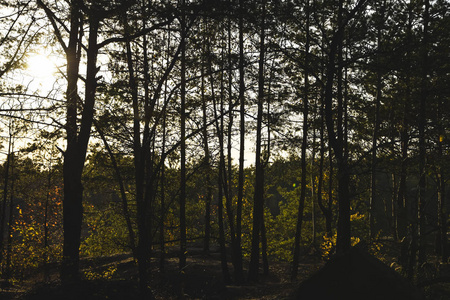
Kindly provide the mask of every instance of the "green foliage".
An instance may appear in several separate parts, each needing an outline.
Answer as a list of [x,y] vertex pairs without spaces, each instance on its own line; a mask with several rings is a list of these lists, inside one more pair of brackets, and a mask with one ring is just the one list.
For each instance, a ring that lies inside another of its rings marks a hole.
[[125,222],[120,210],[116,207],[112,206],[106,209],[100,209],[92,205],[85,205],[85,221],[87,228],[87,233],[80,246],[80,255],[85,257],[102,256],[107,256],[128,251],[130,250],[128,247],[128,234]]
[[292,251],[294,243],[294,239],[296,228],[298,205],[299,191],[299,187],[297,187],[289,191],[280,188],[280,193],[285,200],[279,204],[280,214],[274,217],[265,215],[266,221],[268,239],[271,241],[269,249],[271,250],[269,253],[276,258],[289,261],[292,259]]
[[88,270],[83,272],[83,276],[88,280],[99,280],[97,279],[109,280],[113,279],[113,278],[117,271],[117,267],[115,266],[109,266],[108,268],[104,269],[96,270],[92,268],[88,269]]
[[[344,130],[338,138],[347,158],[351,175],[349,186],[351,207],[352,244],[368,238],[368,204],[371,175],[376,180],[375,229],[380,236],[391,234],[392,220],[396,198],[403,191],[409,210],[405,220],[414,220],[411,203],[416,196],[420,148],[426,150],[426,232],[442,226],[437,221],[438,204],[434,197],[442,181],[442,193],[449,178],[449,69],[448,58],[449,40],[448,1],[430,1],[430,21],[425,21],[424,1],[386,3],[382,1],[367,2],[356,12],[354,1],[342,1],[342,9],[332,1],[314,1],[314,7],[306,7],[306,1],[267,1],[266,47],[259,47],[260,4],[247,2],[244,8],[244,57],[239,57],[237,6],[231,5],[223,15],[220,7],[201,11],[207,22],[193,22],[187,35],[187,136],[188,170],[186,218],[188,239],[201,239],[205,228],[205,211],[207,188],[212,192],[211,214],[212,236],[217,237],[217,204],[226,200],[217,198],[218,134],[230,137],[230,145],[235,151],[239,128],[237,106],[232,107],[240,88],[237,80],[241,58],[244,66],[246,138],[254,138],[258,70],[265,72],[263,132],[265,167],[265,226],[267,231],[268,253],[272,259],[291,261],[300,192],[300,160],[297,154],[303,125],[299,121],[305,99],[309,100],[308,181],[302,227],[301,246],[305,249],[316,242],[325,258],[332,254],[336,243],[336,233],[325,235],[325,219],[316,204],[319,150],[325,151],[323,202],[326,207],[330,196],[334,229],[338,213],[336,187],[339,165],[328,157],[332,153],[327,134],[330,125]],[[133,229],[136,230],[136,180],[143,180],[151,208],[147,215],[151,223],[153,244],[156,244],[160,221],[164,223],[167,246],[176,246],[179,238],[180,138],[180,64],[178,57],[179,19],[147,31],[144,19],[151,24],[163,24],[176,8],[155,1],[143,17],[140,6],[133,2],[127,7],[131,45],[129,54],[123,42],[111,37],[124,36],[125,29],[120,19],[103,17],[98,40],[112,42],[101,47],[102,65],[96,82],[78,82],[87,86],[97,86],[95,109],[96,126],[102,128],[115,158],[123,181]],[[62,131],[68,123],[61,119],[67,107],[56,97],[30,92],[26,84],[16,85],[7,72],[24,67],[27,53],[53,42],[57,39],[35,13],[27,4],[9,0],[1,2],[9,11],[0,26],[1,70],[0,74],[4,116],[15,116],[16,136],[37,137],[22,153],[34,159],[16,159],[14,173],[4,191],[6,206],[13,201],[11,266],[19,273],[38,267],[45,261],[54,261],[60,259],[62,238],[61,200],[62,187],[60,170],[53,173],[47,169],[60,154],[55,149],[65,137]],[[115,172],[109,156],[98,141],[89,148],[83,175],[84,218],[81,256],[110,255],[128,250],[128,234]],[[249,256],[252,228],[254,168],[247,168],[245,180],[242,221],[242,244],[244,256]],[[331,123],[324,124],[323,100],[325,87],[332,90]],[[231,190],[232,214],[236,218],[237,196],[237,166],[232,166]],[[48,6],[58,20],[68,20],[64,14],[73,10],[60,8],[56,1],[48,1]],[[134,160],[139,155],[147,157],[143,177],[136,178]],[[92,270],[84,275],[89,279],[107,278],[115,273],[113,269],[100,273]],[[345,12],[341,42],[335,39],[341,12]],[[335,53],[335,74],[326,81],[331,54]],[[210,167],[203,166],[204,144],[208,137]],[[420,100],[426,98],[426,118],[424,131],[418,117],[423,113]],[[164,156],[166,169],[162,192],[159,162]],[[381,244],[371,243],[371,253],[381,257],[383,249]],[[377,154],[376,174],[371,174],[371,153]],[[224,220],[227,242],[231,241],[227,211]],[[221,132],[214,119],[218,114],[228,132]],[[45,122],[53,120],[59,129],[49,132]],[[85,64],[85,46],[79,46],[81,65]],[[258,51],[263,49],[268,53],[258,66]],[[408,179],[400,188],[399,178],[405,171]],[[231,112],[213,111],[224,105]],[[31,124],[43,122],[36,133]],[[81,99],[78,114],[88,102]],[[73,118],[77,124],[89,114]],[[336,171],[330,179],[329,163]],[[318,238],[312,241],[313,224]],[[335,41],[342,48],[331,51]],[[198,107],[205,103],[206,116]],[[325,191],[332,180],[331,195]],[[13,124],[9,119],[3,119],[2,124]],[[165,200],[164,208],[159,206],[163,195]],[[48,228],[47,247],[43,239]],[[380,104],[379,113],[375,113],[376,103]],[[304,80],[306,76],[310,79],[307,87]],[[202,131],[204,122],[210,125]],[[428,37],[424,35],[427,22]],[[445,211],[442,222],[447,223]]]
[[[14,223],[11,228],[11,266],[13,278],[21,278],[26,274],[40,267],[45,263],[55,262],[61,260],[62,250],[62,230],[61,226],[62,222],[61,188],[56,187],[48,192],[48,196],[43,200],[38,198],[33,201],[27,201],[16,207]],[[45,220],[45,210],[48,212]],[[47,229],[47,238],[44,233]],[[7,255],[4,249],[5,256]]]
[[42,247],[42,238],[43,234],[42,233],[41,226],[34,221],[31,223],[26,223],[21,221],[17,221],[14,227],[14,233],[16,237],[14,244],[12,255],[12,263],[11,267],[16,270],[20,270],[23,272],[39,267],[42,263],[44,255],[49,250]]

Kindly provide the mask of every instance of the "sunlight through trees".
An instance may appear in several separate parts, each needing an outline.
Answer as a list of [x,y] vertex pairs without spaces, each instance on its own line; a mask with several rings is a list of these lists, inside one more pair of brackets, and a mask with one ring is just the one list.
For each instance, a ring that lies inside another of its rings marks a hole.
[[175,256],[178,264],[176,288],[170,292],[181,298],[188,295],[190,261],[199,250],[205,257],[216,257],[224,285],[257,284],[269,279],[273,264],[287,263],[286,277],[293,282],[302,279],[301,262],[313,257],[320,261],[348,255],[357,244],[432,295],[430,286],[448,277],[449,260],[448,227],[450,140],[450,66],[448,60],[450,41],[450,2],[446,0],[257,0],[201,0],[131,1],[119,0],[21,1],[5,0],[0,2],[0,152],[0,273],[3,281],[16,284],[42,271],[44,281],[60,279],[65,288],[82,282],[111,281],[120,276],[119,268],[109,265],[101,270],[83,268],[86,260],[128,254],[133,257],[137,294],[146,299],[161,297],[155,279],[163,281]]

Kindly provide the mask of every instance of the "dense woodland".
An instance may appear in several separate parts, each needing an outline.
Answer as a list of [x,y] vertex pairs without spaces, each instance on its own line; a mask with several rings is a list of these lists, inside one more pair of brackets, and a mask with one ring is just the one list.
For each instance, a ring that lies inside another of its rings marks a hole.
[[[312,255],[325,261],[348,252],[352,246],[364,242],[369,252],[420,287],[449,281],[448,221],[450,165],[450,2],[446,0],[171,0],[156,1],[144,0],[1,0],[0,5],[0,98],[1,146],[0,253],[1,275],[5,282],[19,284],[40,270],[48,282],[55,267],[59,270],[58,279],[64,284],[103,278],[111,281],[116,271],[114,267],[98,272],[79,267],[84,259],[130,253],[135,264],[137,293],[144,299],[156,298],[158,287],[152,284],[155,274],[165,274],[169,257],[177,256],[182,294],[188,257],[199,249],[204,255],[219,253],[217,265],[224,283],[237,285],[264,282],[273,264],[286,263],[286,279],[299,280],[299,265]],[[53,61],[57,69],[50,83],[35,85],[39,79],[25,76],[31,57],[46,52]]]

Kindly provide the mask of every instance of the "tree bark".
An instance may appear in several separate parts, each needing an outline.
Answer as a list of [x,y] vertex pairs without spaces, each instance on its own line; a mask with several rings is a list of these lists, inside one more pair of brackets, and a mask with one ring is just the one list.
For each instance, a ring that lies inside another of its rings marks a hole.
[[186,27],[185,4],[185,0],[182,0],[181,32],[181,102],[180,106],[181,114],[181,144],[180,148],[181,152],[180,155],[181,159],[180,163],[181,167],[180,190],[180,246],[179,269],[183,270],[186,264],[186,252],[187,248],[186,239]]
[[244,186],[244,170],[245,148],[245,84],[244,55],[244,39],[243,35],[244,5],[244,0],[239,0],[239,93],[240,115],[240,137],[239,160],[238,190],[236,213],[236,248],[238,252],[236,255],[239,259],[235,276],[238,283],[243,282],[244,280],[242,261],[242,248],[241,244],[242,226],[242,210]]
[[[212,69],[212,63],[210,59],[208,64],[209,64],[211,92],[211,96],[213,101],[216,132],[219,140],[219,155],[218,180],[218,214],[219,236],[219,241],[221,264],[222,272],[225,283],[230,283],[231,279],[230,274],[228,269],[225,239],[223,208],[224,180],[224,174],[223,169],[226,167],[224,166],[223,149],[223,101],[221,101],[220,122],[219,126],[219,118],[217,112],[217,104],[214,86],[213,74]],[[211,54],[210,44],[208,42],[208,53]],[[208,56],[211,58],[211,55]]]
[[6,255],[6,259],[5,278],[9,280],[12,276],[12,253],[13,231],[14,213],[15,203],[14,199],[15,195],[14,194],[15,190],[14,187],[15,183],[14,168],[14,162],[15,158],[13,149],[14,147],[14,143],[12,144],[11,159],[11,184],[9,196],[10,200],[9,201],[9,210],[7,226],[7,236]]
[[371,171],[371,191],[369,209],[369,236],[372,241],[376,235],[375,222],[375,204],[377,196],[377,185],[376,187],[377,179],[376,181],[377,161],[378,139],[380,123],[380,108],[382,96],[382,78],[380,58],[382,38],[382,29],[384,22],[384,3],[379,9],[380,18],[377,27],[377,46],[378,52],[376,55],[376,85],[375,108],[375,121],[373,130],[372,141]]
[[67,99],[67,121],[66,125],[67,141],[67,147],[64,156],[63,170],[64,184],[63,215],[64,240],[61,273],[61,281],[68,283],[79,279],[79,252],[83,212],[82,203],[83,190],[82,181],[82,176],[94,113],[95,96],[97,84],[96,75],[98,71],[97,64],[98,45],[97,41],[99,26],[99,19],[93,11],[89,17],[89,32],[87,54],[87,70],[85,88],[85,98],[79,132],[77,124],[77,109],[79,100],[77,88],[80,48],[78,37],[80,33],[80,12],[76,3],[71,6],[71,24],[69,45],[66,52],[67,58],[67,77],[68,83],[66,95]]
[[301,159],[301,186],[299,204],[297,214],[297,221],[294,245],[291,278],[292,280],[296,279],[298,272],[298,268],[300,252],[300,246],[301,234],[303,218],[304,206],[306,195],[306,153],[308,140],[309,120],[308,122],[309,104],[309,71],[308,73],[309,65],[309,44],[310,40],[309,31],[310,18],[309,17],[310,11],[309,4],[309,0],[307,0],[305,9],[306,13],[306,39],[305,50],[306,54],[305,61],[305,71],[303,103],[303,121],[302,136]]
[[428,56],[429,14],[430,4],[429,0],[424,0],[423,25],[423,33],[421,54],[422,56],[422,68],[421,91],[419,110],[419,122],[418,126],[419,134],[419,188],[418,211],[418,217],[419,225],[418,223],[419,244],[418,263],[421,265],[426,261],[426,217],[425,215],[426,199],[426,140],[425,131],[427,126],[426,121],[427,116],[428,82]]
[[261,154],[262,132],[263,103],[265,98],[264,91],[264,72],[265,50],[265,24],[266,4],[266,0],[262,0],[261,26],[260,43],[259,69],[258,80],[258,101],[257,124],[256,140],[255,167],[255,178],[253,214],[253,222],[251,246],[251,255],[248,276],[248,280],[252,282],[257,282],[258,280],[260,251],[260,236],[261,226],[263,226],[264,191],[264,169]]
[[[203,137],[204,161],[204,165],[206,185],[205,206],[205,213],[204,217],[205,221],[204,236],[204,246],[203,246],[205,254],[208,254],[210,250],[211,228],[211,213],[212,191],[210,176],[211,176],[210,154],[209,147],[209,142],[207,126],[207,108],[206,104],[207,100],[204,92],[205,90],[205,64],[208,62],[202,61],[201,72],[201,89],[202,107]],[[206,50],[203,49],[205,53],[203,54],[206,55]]]
[[10,133],[8,145],[8,151],[6,160],[5,165],[4,184],[3,193],[3,198],[1,215],[0,222],[0,264],[3,262],[4,244],[6,218],[7,216],[6,209],[7,211],[8,194],[10,174],[10,167],[12,155],[12,138],[11,127],[10,129]]
[[[350,218],[349,179],[349,168],[347,158],[344,152],[346,145],[344,145],[342,122],[343,120],[342,103],[338,103],[338,110],[336,118],[338,122],[336,132],[334,124],[332,107],[333,99],[333,85],[336,72],[339,80],[342,70],[340,65],[338,70],[336,70],[336,58],[341,51],[343,36],[342,12],[343,8],[343,1],[339,0],[338,24],[338,28],[334,35],[330,46],[328,62],[326,74],[326,82],[324,100],[325,98],[325,116],[328,133],[329,143],[333,150],[337,163],[338,199],[339,210],[337,232],[338,230],[336,250],[339,255],[345,252],[350,248],[351,231]],[[342,102],[339,96],[338,102]]]

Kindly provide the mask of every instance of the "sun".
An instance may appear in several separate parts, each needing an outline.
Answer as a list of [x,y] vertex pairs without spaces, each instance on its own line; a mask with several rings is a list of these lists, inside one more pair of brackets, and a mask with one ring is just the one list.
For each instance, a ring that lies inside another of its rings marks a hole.
[[46,55],[41,53],[32,53],[28,58],[26,62],[26,70],[29,76],[33,77],[36,81],[48,81],[54,77],[58,71],[58,69],[55,62],[50,55]]

